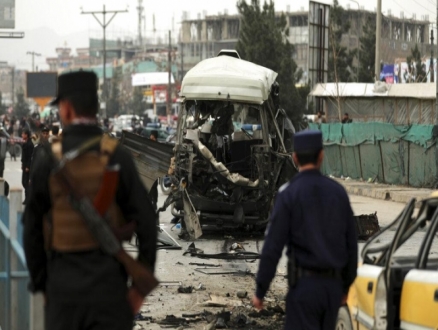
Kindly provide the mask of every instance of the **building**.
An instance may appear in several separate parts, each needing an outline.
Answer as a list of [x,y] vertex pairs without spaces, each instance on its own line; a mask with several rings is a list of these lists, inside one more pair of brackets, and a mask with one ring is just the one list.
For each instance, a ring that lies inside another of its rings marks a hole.
[[89,48],[77,48],[76,51],[77,56],[72,54],[72,49],[68,47],[60,47],[56,49],[57,57],[52,57],[46,58],[46,61],[49,66],[49,71],[60,72],[67,70],[73,70],[83,68],[88,68],[97,65],[103,61],[98,57],[91,55]]
[[2,101],[3,105],[10,106],[15,102],[16,98],[17,91],[21,90],[26,91],[26,71],[22,70],[17,70],[14,66],[6,64],[2,64],[0,67],[0,91],[2,95]]
[[[183,74],[201,60],[216,56],[221,49],[234,49],[239,38],[240,20],[240,15],[229,15],[225,14],[199,17],[191,20],[183,16],[180,38],[180,70]],[[415,16],[409,19],[401,13],[400,18],[395,17],[390,12],[382,18],[381,50],[382,62],[393,63],[396,58],[405,58],[409,56],[413,47],[418,44],[421,53],[429,55],[432,47],[429,38],[429,23],[427,15],[418,21]],[[278,13],[278,16],[285,13],[289,30],[289,42],[295,46],[293,57],[298,67],[304,71],[304,79],[306,75],[308,66],[308,43],[309,39],[308,28],[308,11],[301,10],[297,12],[290,12]],[[376,13],[359,9],[352,9],[348,7],[345,11],[345,20],[351,21],[351,27],[348,33],[342,35],[342,44],[350,50],[359,48],[362,30],[368,19],[376,20]]]
[[369,83],[336,83],[316,84],[309,96],[318,98],[322,100],[324,113],[328,122],[339,122],[345,112],[349,113],[350,118],[355,122],[380,122],[389,123],[397,125],[405,125],[420,124],[433,125],[437,122],[438,114],[436,110],[436,84],[432,83],[386,84],[379,82],[375,84]]

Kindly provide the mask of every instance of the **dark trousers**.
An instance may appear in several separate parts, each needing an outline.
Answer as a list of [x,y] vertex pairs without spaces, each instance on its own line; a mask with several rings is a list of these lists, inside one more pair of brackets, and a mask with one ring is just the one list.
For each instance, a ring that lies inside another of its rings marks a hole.
[[45,307],[45,326],[46,330],[132,330],[133,324],[133,313],[127,301],[119,302],[109,302],[87,303],[86,301],[79,303],[65,303],[55,302],[49,298]]
[[289,291],[286,304],[286,320],[285,329],[308,330],[334,330],[335,328],[338,311],[340,307],[342,298],[342,283],[340,279],[319,277],[301,277],[294,288]]
[[23,169],[22,176],[22,185],[24,189],[25,193],[25,199],[27,199],[28,189],[30,176],[29,178],[29,172],[27,172],[24,170]]

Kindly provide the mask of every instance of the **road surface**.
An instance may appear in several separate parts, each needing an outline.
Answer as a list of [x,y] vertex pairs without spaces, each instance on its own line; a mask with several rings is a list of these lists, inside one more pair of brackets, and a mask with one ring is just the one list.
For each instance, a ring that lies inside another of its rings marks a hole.
[[[194,262],[201,263],[220,264],[219,271],[225,273],[233,267],[237,269],[246,269],[253,274],[257,272],[258,262],[250,262],[234,260],[229,261],[224,260],[203,259],[182,255],[191,242],[180,241],[177,237],[179,230],[172,227],[170,209],[160,215],[161,226],[177,240],[182,247],[182,250],[158,250],[156,269],[157,276],[161,282],[171,282],[164,286],[160,286],[145,302],[142,309],[143,316],[152,317],[154,322],[144,321],[138,322],[138,329],[142,326],[148,329],[160,329],[160,325],[156,324],[155,321],[170,315],[180,316],[184,313],[207,310],[213,313],[221,312],[222,308],[218,307],[206,307],[204,303],[216,295],[223,297],[229,294],[227,305],[233,307],[234,314],[240,311],[247,313],[251,308],[250,299],[254,290],[254,278],[251,274],[246,276],[231,274],[209,275],[202,273],[202,267],[188,264]],[[214,253],[227,252],[233,243],[238,242],[244,247],[246,251],[260,252],[263,245],[263,236],[254,237],[250,234],[236,235],[232,232],[218,232],[213,235],[207,234],[195,242],[197,248],[203,249],[205,253]],[[349,196],[355,215],[368,214],[376,212],[381,226],[387,225],[400,213],[404,206],[403,204],[357,196]],[[284,277],[286,273],[286,258],[283,256],[277,269],[277,275],[272,284],[267,297],[268,304],[284,306],[284,297],[287,290],[287,283]],[[21,164],[19,160],[15,161],[6,160],[4,177],[9,183],[11,188],[17,187],[21,188]],[[261,328],[268,328],[268,324],[273,329],[280,327],[281,315],[275,318],[261,319],[254,319]],[[192,286],[196,289],[190,294],[177,293],[178,286],[174,282],[179,282],[184,286]],[[238,299],[236,293],[243,290],[248,292],[248,298]],[[193,329],[204,329],[206,322],[190,324]],[[164,202],[165,196],[160,193],[159,206]],[[128,245],[130,252],[135,253],[135,246]],[[418,239],[411,243],[416,247],[419,243]],[[361,248],[364,243],[359,243]]]

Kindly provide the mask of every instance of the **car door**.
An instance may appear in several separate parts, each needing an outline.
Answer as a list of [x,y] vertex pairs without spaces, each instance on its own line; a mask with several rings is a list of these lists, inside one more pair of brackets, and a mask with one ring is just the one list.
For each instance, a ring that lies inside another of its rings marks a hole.
[[438,329],[438,232],[438,208],[437,208],[421,246],[416,269],[410,270],[406,276],[402,288],[400,312],[401,329],[411,330],[409,329],[417,330]]
[[393,222],[379,233],[373,236],[364,247],[361,254],[363,261],[363,265],[358,268],[357,276],[354,283],[354,287],[356,292],[356,301],[357,305],[352,307],[352,314],[356,321],[359,329],[387,329],[387,303],[386,299],[387,295],[386,287],[385,270],[387,266],[387,262],[390,258],[392,253],[397,245],[397,241],[402,237],[407,228],[415,206],[415,200],[413,199]]
[[355,318],[359,324],[359,329],[370,329],[374,328],[375,312],[374,308],[376,297],[376,290],[378,281],[383,275],[384,268],[385,267],[365,264],[358,268],[357,277],[354,284],[357,296],[357,307],[355,312],[353,308],[353,313],[356,312]]

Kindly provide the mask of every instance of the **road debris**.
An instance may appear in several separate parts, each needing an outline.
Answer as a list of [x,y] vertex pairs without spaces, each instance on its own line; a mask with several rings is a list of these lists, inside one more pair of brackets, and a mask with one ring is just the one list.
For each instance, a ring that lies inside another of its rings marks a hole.
[[214,294],[210,294],[210,300],[204,302],[202,305],[208,307],[230,307],[243,306],[243,304],[241,300],[232,299]]
[[180,281],[161,281],[160,284],[160,286],[164,287],[173,286],[182,286],[182,282]]
[[193,242],[183,254],[184,255],[190,254],[190,256],[195,257],[209,259],[213,259],[236,260],[253,260],[260,259],[260,254],[256,252],[242,251],[234,251],[230,253],[207,254],[205,254],[203,250],[197,248]]
[[177,290],[179,294],[180,293],[187,293],[189,294],[193,292],[194,288],[193,286],[189,286],[183,287],[185,286],[180,286],[180,288],[179,286]]
[[247,298],[248,294],[248,292],[246,291],[238,291],[236,294],[237,297],[241,299]]
[[233,243],[229,249],[231,251],[245,251],[245,248],[241,245],[243,244],[237,243]]
[[203,263],[190,262],[189,265],[201,266],[208,267],[220,267],[223,265],[219,264],[215,264]]

